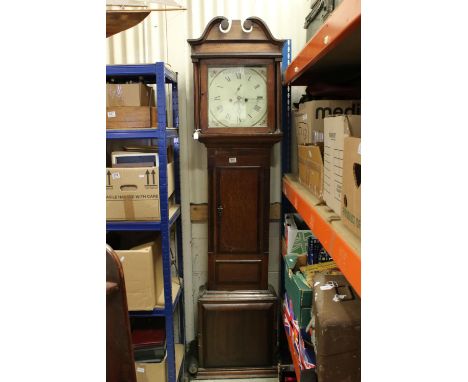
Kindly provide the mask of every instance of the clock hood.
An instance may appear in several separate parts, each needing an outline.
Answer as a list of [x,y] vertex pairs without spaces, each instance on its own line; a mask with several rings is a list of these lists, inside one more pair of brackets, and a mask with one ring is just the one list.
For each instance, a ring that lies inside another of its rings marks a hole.
[[[284,40],[274,38],[270,30],[263,20],[257,17],[250,17],[245,20],[230,20],[222,16],[217,16],[208,23],[200,38],[187,40],[192,48],[192,60],[196,61],[201,58],[218,57],[268,57],[281,59]],[[245,44],[253,44],[256,49],[250,49],[246,52]],[[219,49],[219,45],[224,43],[229,43],[224,46],[223,49]]]

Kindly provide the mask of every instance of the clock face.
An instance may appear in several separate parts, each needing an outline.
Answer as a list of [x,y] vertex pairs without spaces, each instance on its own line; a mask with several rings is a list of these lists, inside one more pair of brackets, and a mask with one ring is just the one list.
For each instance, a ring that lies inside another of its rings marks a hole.
[[241,66],[237,67],[208,67],[208,105],[209,127],[216,128],[257,127],[267,127],[267,70],[266,66]]

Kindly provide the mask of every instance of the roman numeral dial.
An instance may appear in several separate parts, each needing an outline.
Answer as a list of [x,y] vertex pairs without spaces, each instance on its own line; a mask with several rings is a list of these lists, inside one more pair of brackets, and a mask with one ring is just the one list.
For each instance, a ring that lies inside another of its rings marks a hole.
[[248,66],[244,67],[208,67],[208,103],[209,127],[223,128],[224,127],[266,127],[267,103],[267,88],[266,84],[267,68],[263,66]]

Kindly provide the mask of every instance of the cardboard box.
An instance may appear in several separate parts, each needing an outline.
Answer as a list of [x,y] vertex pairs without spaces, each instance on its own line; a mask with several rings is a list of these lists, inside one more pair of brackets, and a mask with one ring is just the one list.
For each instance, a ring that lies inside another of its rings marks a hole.
[[106,108],[106,129],[121,129],[144,128],[157,128],[157,107],[138,106],[134,107],[128,106],[113,106]]
[[[136,168],[106,168],[106,219],[110,221],[128,220],[129,221],[153,221],[161,219],[160,210],[159,167],[140,167]],[[174,163],[170,161],[167,165],[168,198],[174,192]]]
[[139,311],[144,310],[149,311],[153,310],[158,303],[158,299],[161,293],[164,289],[163,284],[162,257],[160,237],[155,241],[140,245],[127,250],[114,250],[121,261],[124,273],[128,308],[129,311]]
[[323,198],[327,205],[337,214],[341,217],[341,198],[343,170],[343,161],[344,139],[349,136],[357,137],[361,138],[361,117],[356,115],[343,115],[339,116],[328,117],[324,119],[324,127],[325,131],[324,142],[324,181]]
[[297,144],[299,145],[323,142],[323,140],[317,142],[314,138],[317,134],[323,136],[324,130],[324,118],[329,116],[346,114],[351,115],[361,115],[361,105],[360,100],[315,100],[299,104],[299,110],[295,113]]
[[342,208],[342,216],[344,224],[354,233],[360,237],[361,235],[361,138],[347,137],[344,141],[343,177]]
[[287,213],[285,216],[284,229],[286,246],[286,254],[307,255],[307,249],[308,237],[313,235],[312,233],[304,221],[299,214]]
[[298,323],[300,328],[305,328],[311,320],[312,301],[312,290],[307,283],[304,277],[300,272],[294,273],[293,271],[296,265],[297,255],[285,255],[284,279],[284,283],[287,295],[292,302],[293,308],[294,316]]
[[134,83],[132,84],[106,84],[106,106],[110,107],[119,106],[154,106],[154,94],[152,88],[142,83]]
[[[135,365],[136,372],[137,382],[162,382],[167,381],[167,359],[165,358],[162,362],[158,363],[152,363],[136,362]],[[175,344],[175,360],[176,366],[181,365],[184,354],[184,345],[180,344]],[[176,380],[178,380],[179,371],[180,367],[176,367]]]
[[323,185],[324,169],[322,153],[323,147],[316,145],[298,145],[298,158],[299,182],[309,189],[314,196],[321,200],[323,196]]

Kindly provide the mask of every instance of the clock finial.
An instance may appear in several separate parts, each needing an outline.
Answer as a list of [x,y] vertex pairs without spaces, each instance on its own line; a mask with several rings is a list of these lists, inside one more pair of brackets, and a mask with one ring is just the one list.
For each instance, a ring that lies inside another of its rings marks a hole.
[[227,18],[223,18],[225,19],[219,24],[219,28],[222,33],[227,33],[229,32],[231,28],[232,22],[230,22]]
[[253,24],[251,20],[247,19],[241,23],[242,29],[245,33],[250,33],[253,29]]

